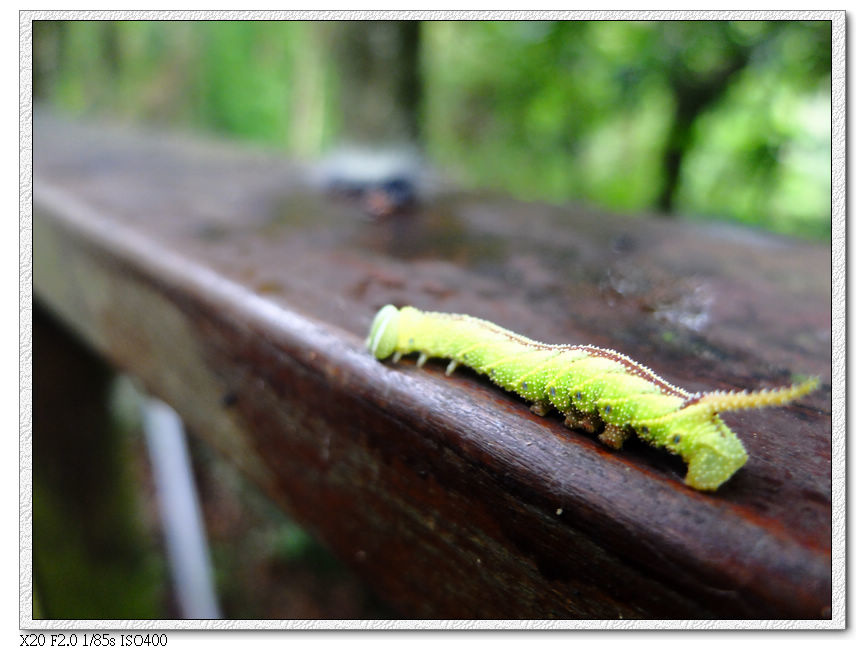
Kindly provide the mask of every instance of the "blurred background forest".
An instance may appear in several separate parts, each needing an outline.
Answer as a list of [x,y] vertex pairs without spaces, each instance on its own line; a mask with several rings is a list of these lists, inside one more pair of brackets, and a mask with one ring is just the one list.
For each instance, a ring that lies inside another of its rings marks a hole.
[[789,21],[358,22],[130,21],[37,21],[33,33],[34,100],[77,115],[198,130],[255,141],[301,157],[316,157],[344,141],[413,144],[462,186],[503,190],[523,200],[582,201],[620,212],[728,219],[824,242],[830,235],[830,23]]
[[[579,201],[622,213],[730,220],[826,243],[830,234],[831,22],[820,22],[617,22],[450,22],[36,21],[33,25],[33,101],[85,119],[157,126],[249,141],[300,158],[317,159],[341,144],[412,145],[461,186],[506,192],[526,201]],[[81,441],[57,430],[53,439],[71,441],[55,449],[35,435],[34,507],[36,616],[48,618],[170,618],[179,615],[162,549],[151,473],[129,395],[113,394],[112,371],[99,359],[86,360],[96,376],[74,391],[50,369],[65,368],[60,349],[35,346],[34,379],[41,397],[57,390],[69,410],[54,420],[80,422],[82,405],[95,385],[101,387],[123,434],[118,440],[94,426],[90,434],[112,440],[104,466],[133,475],[110,480],[144,487],[145,500],[119,490],[106,493],[99,481],[83,481],[75,471]],[[228,618],[383,618],[396,616],[309,535],[283,515],[231,468],[194,439],[190,441],[222,612]],[[74,501],[90,512],[67,512],[50,498],[75,485]],[[41,334],[42,341],[61,340],[61,330]]]

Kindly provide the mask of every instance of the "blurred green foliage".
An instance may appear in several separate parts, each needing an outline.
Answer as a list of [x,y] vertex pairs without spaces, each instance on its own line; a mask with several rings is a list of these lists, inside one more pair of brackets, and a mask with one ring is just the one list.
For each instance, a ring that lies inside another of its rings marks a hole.
[[[831,25],[828,21],[691,21],[423,22],[419,37],[421,106],[417,119],[423,147],[432,159],[468,186],[500,188],[526,200],[585,201],[623,212],[654,212],[732,219],[781,232],[827,241],[830,231],[830,103]],[[340,43],[339,22],[149,22],[37,22],[34,26],[34,93],[37,99],[77,113],[193,127],[271,144],[302,156],[318,155],[343,137],[340,94],[345,87],[335,46]]]

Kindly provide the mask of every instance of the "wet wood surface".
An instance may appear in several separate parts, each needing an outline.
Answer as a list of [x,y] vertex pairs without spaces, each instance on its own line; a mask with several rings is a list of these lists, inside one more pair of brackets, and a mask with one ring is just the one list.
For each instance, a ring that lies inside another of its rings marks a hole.
[[[357,203],[321,191],[307,168],[249,147],[66,123],[42,116],[34,126],[34,296],[113,363],[176,408],[192,431],[222,452],[406,616],[428,618],[825,618],[831,616],[830,257],[828,247],[763,234],[737,226],[616,216],[578,205],[527,204],[493,195],[441,190],[405,213],[371,219]],[[821,388],[791,407],[725,415],[751,454],[748,464],[714,495],[686,488],[682,460],[634,440],[615,453],[589,435],[567,430],[559,416],[535,417],[524,403],[464,368],[446,378],[443,363],[378,363],[363,347],[372,315],[387,303],[474,314],[543,342],[593,344],[622,351],[688,391],[771,387],[814,373],[823,379]]]

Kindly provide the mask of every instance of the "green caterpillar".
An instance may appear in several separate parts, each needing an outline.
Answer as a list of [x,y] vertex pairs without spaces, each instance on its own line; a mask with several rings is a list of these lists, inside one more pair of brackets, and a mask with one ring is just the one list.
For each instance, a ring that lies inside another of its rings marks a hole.
[[532,402],[531,412],[543,416],[553,407],[565,415],[565,426],[600,433],[599,440],[618,450],[629,436],[635,433],[642,440],[681,456],[689,466],[684,483],[697,490],[715,490],[743,466],[749,457],[739,439],[718,416],[722,412],[782,405],[812,391],[818,384],[816,377],[789,387],[759,391],[690,393],[672,385],[622,353],[587,345],[552,345],[536,342],[489,322],[466,315],[421,311],[415,308],[386,305],[375,316],[366,345],[378,360],[419,352],[418,365],[423,365],[429,357],[449,358],[448,375],[461,363],[490,378],[494,383]]

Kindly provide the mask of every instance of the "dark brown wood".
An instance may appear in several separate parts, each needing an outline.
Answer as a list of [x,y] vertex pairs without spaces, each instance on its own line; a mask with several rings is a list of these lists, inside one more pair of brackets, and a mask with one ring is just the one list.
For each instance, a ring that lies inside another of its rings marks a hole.
[[72,125],[45,119],[36,122],[34,166],[34,284],[38,296],[117,366],[133,373],[181,413],[189,427],[232,460],[408,616],[455,618],[824,618],[830,616],[831,442],[828,383],[793,407],[727,416],[752,456],[746,466],[714,495],[686,488],[682,460],[632,440],[616,453],[589,436],[568,431],[559,416],[537,417],[519,400],[464,369],[446,378],[443,364],[376,363],[362,346],[373,314],[385,303],[470,313],[542,341],[588,343],[618,349],[689,390],[785,385],[796,374],[830,377],[829,249],[731,226],[629,219],[574,206],[527,205],[493,196],[442,192],[409,214],[371,221],[359,207],[318,192],[304,181],[305,170],[274,156],[165,136]]
[[33,314],[33,536],[32,560],[34,593],[38,593],[38,609],[34,606],[33,619],[111,619],[152,618],[157,615],[167,577],[155,569],[160,559],[139,519],[128,439],[111,408],[110,394],[115,373],[105,360],[73,337],[37,307]]

